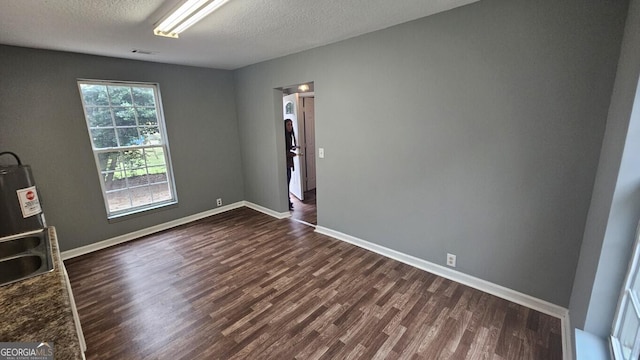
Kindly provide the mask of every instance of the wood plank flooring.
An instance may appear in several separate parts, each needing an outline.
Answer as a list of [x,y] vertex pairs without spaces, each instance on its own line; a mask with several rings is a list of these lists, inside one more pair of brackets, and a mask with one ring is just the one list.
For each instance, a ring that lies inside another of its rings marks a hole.
[[288,219],[278,220],[247,208],[240,208],[143,238],[66,261],[88,348],[87,359],[431,359],[562,359],[560,320],[354,246],[313,232],[313,228]]
[[294,210],[291,213],[291,219],[300,220],[313,225],[317,225],[317,218],[316,195],[316,189],[312,189],[304,193],[304,198],[303,202],[298,199],[291,193],[290,198],[294,206]]

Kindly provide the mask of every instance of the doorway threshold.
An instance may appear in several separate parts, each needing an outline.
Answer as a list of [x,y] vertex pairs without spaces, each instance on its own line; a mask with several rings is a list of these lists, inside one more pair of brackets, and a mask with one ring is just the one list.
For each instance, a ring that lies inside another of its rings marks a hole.
[[314,228],[316,228],[316,225],[305,221],[303,220],[291,218],[291,220],[295,221],[302,224],[313,227]]

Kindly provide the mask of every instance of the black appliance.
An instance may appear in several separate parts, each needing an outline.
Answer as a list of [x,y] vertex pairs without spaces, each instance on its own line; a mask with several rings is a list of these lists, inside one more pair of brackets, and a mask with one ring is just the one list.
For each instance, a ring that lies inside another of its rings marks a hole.
[[17,165],[0,165],[0,238],[8,236],[37,230],[45,228],[46,224],[40,203],[40,199],[31,170],[30,165],[23,165],[20,159],[15,153],[6,151],[7,152],[0,152],[0,156],[4,156],[9,155],[14,157]]

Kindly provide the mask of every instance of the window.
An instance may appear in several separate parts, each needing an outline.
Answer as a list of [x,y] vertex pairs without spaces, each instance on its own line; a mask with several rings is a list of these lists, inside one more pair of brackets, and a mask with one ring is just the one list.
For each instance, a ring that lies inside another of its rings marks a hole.
[[105,202],[108,218],[113,218],[175,203],[177,202],[160,98],[157,84],[120,82],[88,81],[82,80],[78,82],[87,125]]
[[612,349],[616,360],[638,360],[640,353],[640,240],[637,233],[636,236],[634,250],[629,269],[624,285],[616,314],[614,320],[611,342]]

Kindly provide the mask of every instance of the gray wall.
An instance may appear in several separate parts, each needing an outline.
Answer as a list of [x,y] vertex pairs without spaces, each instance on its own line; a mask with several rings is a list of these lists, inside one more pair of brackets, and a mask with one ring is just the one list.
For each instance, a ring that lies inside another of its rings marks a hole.
[[640,73],[640,0],[631,0],[617,72],[600,159],[599,165],[572,294],[570,304],[571,322],[573,326],[604,337],[610,332],[619,295],[635,241],[636,227],[640,218],[640,96],[637,90]]
[[282,140],[282,122],[272,88],[315,80],[316,104],[316,146],[325,148],[326,158],[317,160],[317,196],[319,225],[443,265],[447,251],[458,255],[458,271],[564,306],[568,305],[596,171],[626,15],[626,2],[576,1],[526,1],[486,0],[458,9],[316,49],[236,70],[236,95],[245,181],[245,199],[279,211],[286,211],[286,190]]
[[[215,208],[215,199],[221,197],[228,204],[244,199],[232,72],[39,50],[5,46],[0,46],[0,150],[11,150],[20,155],[24,163],[31,165],[41,195],[47,222],[57,228],[62,250],[75,248],[151,226]],[[76,78],[157,82],[160,86],[179,202],[178,206],[109,224],[107,219],[77,86]]]

